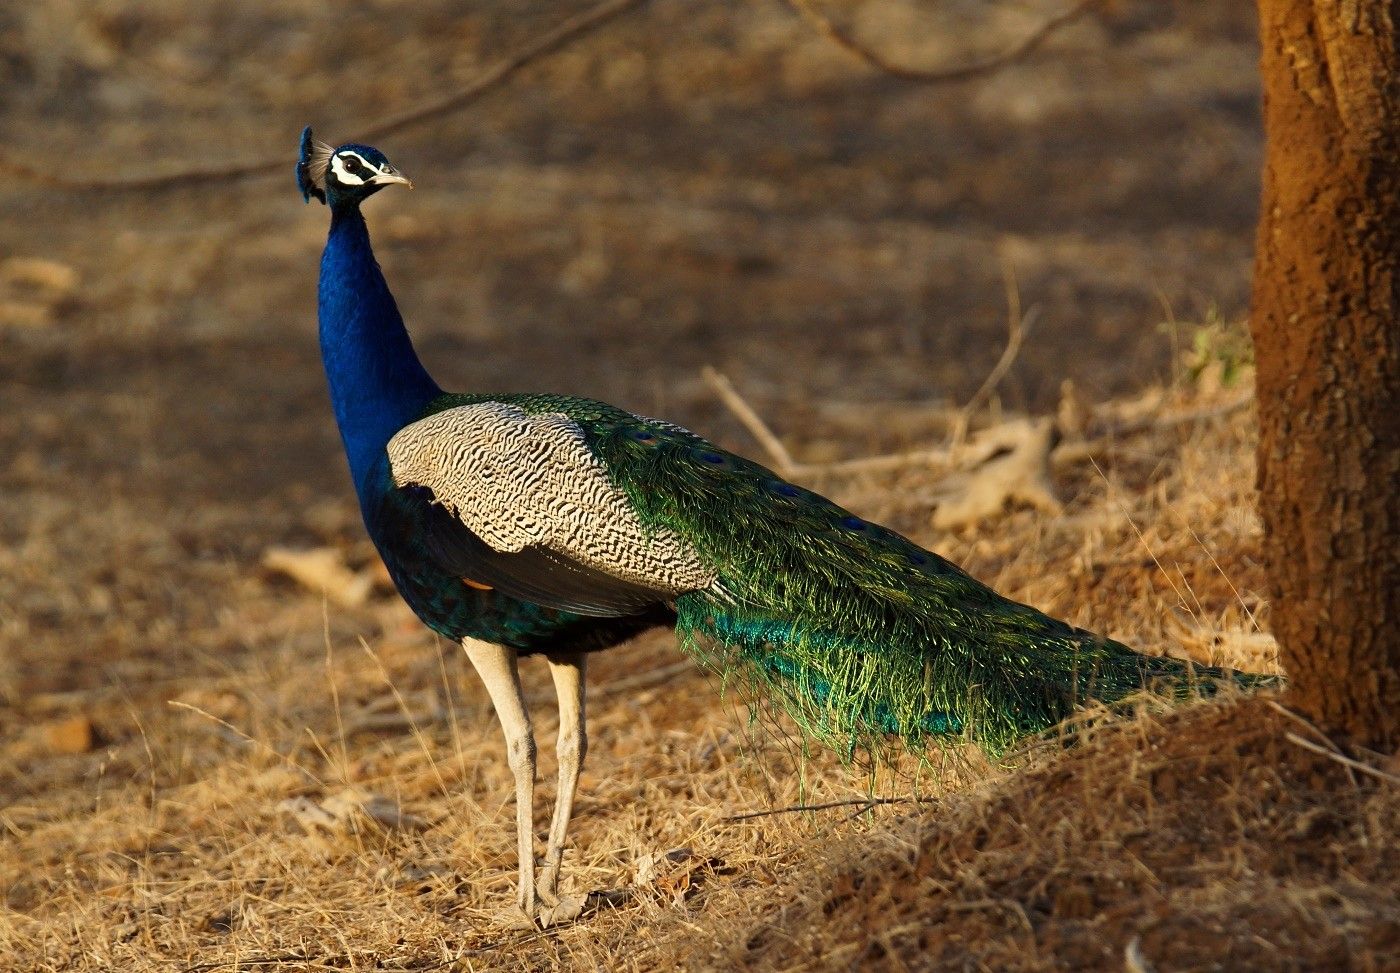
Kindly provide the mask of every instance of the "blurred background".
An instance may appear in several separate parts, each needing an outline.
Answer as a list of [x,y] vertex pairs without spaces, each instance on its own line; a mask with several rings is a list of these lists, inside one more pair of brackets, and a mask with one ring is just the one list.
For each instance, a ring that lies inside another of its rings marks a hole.
[[[1168,378],[1182,321],[1240,318],[1246,302],[1261,141],[1251,4],[1117,0],[1057,32],[1035,55],[984,78],[936,87],[900,81],[862,65],[775,0],[740,5],[656,0],[530,68],[474,106],[404,130],[378,144],[417,184],[366,206],[381,262],[428,365],[446,388],[577,392],[680,421],[754,456],[758,451],[699,378],[706,363],[722,369],[801,456],[849,455],[919,443],[917,422],[852,421],[966,401],[1005,343],[1008,276],[1039,316],[999,395],[1009,409],[1052,410],[1066,378],[1095,401]],[[268,178],[207,181],[157,192],[74,192],[36,185],[14,173],[0,184],[0,701],[240,668],[294,643],[319,644],[321,626],[259,569],[269,545],[363,544],[323,384],[315,338],[315,277],[328,214],[296,194],[292,169],[301,126],[334,143],[455,89],[583,5],[565,2],[58,0],[0,5],[0,115],[7,158],[69,180],[137,175],[285,156],[285,169]],[[874,0],[822,8],[892,62],[933,69],[1008,49],[1062,6],[1049,0]],[[367,621],[350,610],[333,612],[331,628],[363,632]]]

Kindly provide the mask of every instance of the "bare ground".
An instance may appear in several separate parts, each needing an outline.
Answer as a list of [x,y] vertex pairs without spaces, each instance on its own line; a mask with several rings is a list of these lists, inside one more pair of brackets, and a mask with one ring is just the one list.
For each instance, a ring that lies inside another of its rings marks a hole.
[[[578,890],[599,893],[585,922],[544,934],[511,932],[499,917],[514,881],[509,773],[484,694],[453,651],[424,634],[375,575],[343,472],[314,348],[314,274],[326,214],[295,199],[286,179],[209,184],[160,194],[66,194],[10,182],[0,194],[0,776],[0,967],[28,970],[335,968],[1397,969],[1396,789],[1287,740],[1291,721],[1263,704],[1202,706],[1112,723],[1061,755],[1038,749],[1001,768],[957,750],[872,773],[802,749],[782,726],[750,719],[656,635],[605,655],[592,675],[589,754],[568,868]],[[1259,149],[1253,40],[1246,5],[1124,3],[1063,33],[1036,59],[982,82],[930,91],[871,76],[775,5],[741,9],[662,2],[533,70],[484,105],[383,144],[421,188],[371,207],[379,253],[427,359],[447,386],[580,392],[683,421],[749,453],[755,449],[698,378],[701,364],[721,365],[803,459],[817,461],[934,444],[1001,351],[1007,272],[1040,316],[994,407],[1051,411],[1066,377],[1103,413],[1174,414],[1235,400],[1249,379],[1218,389],[1229,332],[1206,331],[1203,379],[1182,353],[1214,306],[1236,321],[1245,301]],[[199,8],[170,3],[47,4],[0,9],[0,105],[8,152],[72,176],[128,173],[286,152],[306,121],[331,138],[469,78],[498,51],[556,21],[557,7],[382,3],[328,10],[306,2]],[[1254,669],[1274,666],[1253,509],[1251,415],[1238,411],[1144,435],[1053,470],[1061,517],[1020,508],[960,532],[933,530],[934,471],[813,477],[812,485],[945,553],[1011,595],[1144,648]],[[1005,45],[1043,9],[864,5],[844,12],[865,38],[911,63],[945,63]],[[263,565],[272,547],[325,550],[371,586],[366,598],[330,602]],[[932,802],[729,819],[737,814],[872,794],[931,797]],[[528,672],[531,699],[549,699],[544,673]]]

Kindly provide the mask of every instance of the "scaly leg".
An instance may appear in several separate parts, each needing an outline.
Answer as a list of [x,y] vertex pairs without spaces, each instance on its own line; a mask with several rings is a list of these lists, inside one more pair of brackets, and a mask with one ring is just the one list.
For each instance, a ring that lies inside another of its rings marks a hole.
[[533,791],[536,766],[536,746],[531,723],[522,693],[515,649],[467,638],[462,641],[467,654],[486,687],[503,730],[507,747],[508,762],[515,778],[519,867],[518,905],[533,922],[536,912],[536,896],[533,836]]
[[553,906],[558,895],[558,883],[564,845],[572,812],[579,774],[587,749],[585,722],[585,677],[586,655],[582,653],[561,653],[547,655],[559,705],[559,728],[557,741],[558,779],[557,798],[540,880],[540,895]]

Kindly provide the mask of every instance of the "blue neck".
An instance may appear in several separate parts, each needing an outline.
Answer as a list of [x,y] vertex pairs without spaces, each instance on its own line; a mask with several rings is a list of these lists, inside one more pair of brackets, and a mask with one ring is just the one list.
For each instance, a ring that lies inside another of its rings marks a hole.
[[363,506],[370,488],[366,476],[382,456],[389,439],[405,425],[419,417],[427,403],[442,392],[417,358],[394,300],[373,255],[367,228],[357,201],[333,201],[330,233],[322,259],[318,295],[319,333],[323,363],[329,382],[331,398],[356,489]]

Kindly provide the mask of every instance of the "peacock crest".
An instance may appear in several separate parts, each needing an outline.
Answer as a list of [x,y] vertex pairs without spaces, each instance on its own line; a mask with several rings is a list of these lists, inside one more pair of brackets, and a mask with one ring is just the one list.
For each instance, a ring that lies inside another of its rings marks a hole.
[[331,146],[314,138],[311,127],[307,126],[302,133],[299,157],[296,169],[298,185],[304,199],[308,204],[313,197],[322,203],[326,203],[325,180],[334,150]]

